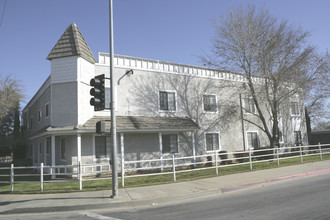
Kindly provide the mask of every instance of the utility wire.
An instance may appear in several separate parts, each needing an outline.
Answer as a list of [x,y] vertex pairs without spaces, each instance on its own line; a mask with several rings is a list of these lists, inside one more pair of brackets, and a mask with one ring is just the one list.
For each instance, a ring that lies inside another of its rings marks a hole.
[[2,12],[2,14],[0,22],[0,29],[1,27],[4,16],[5,11],[7,2],[7,0],[5,0],[4,6]]

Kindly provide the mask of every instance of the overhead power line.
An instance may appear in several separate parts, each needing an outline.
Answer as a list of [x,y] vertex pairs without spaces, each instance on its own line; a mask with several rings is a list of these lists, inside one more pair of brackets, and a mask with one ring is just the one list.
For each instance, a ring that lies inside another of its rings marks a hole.
[[0,23],[0,27],[1,29],[3,19],[4,17],[5,10],[6,8],[7,0],[5,0],[4,6],[2,12]]

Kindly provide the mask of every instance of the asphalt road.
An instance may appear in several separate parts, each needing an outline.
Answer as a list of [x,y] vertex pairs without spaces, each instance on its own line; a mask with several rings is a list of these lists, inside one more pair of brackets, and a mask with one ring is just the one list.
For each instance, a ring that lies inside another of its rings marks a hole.
[[212,219],[288,219],[292,220],[297,219],[330,219],[330,175],[321,175],[319,176],[309,177],[256,188],[242,191],[238,191],[207,199],[192,201],[185,204],[176,204],[168,206],[157,206],[157,204],[150,208],[146,209],[133,209],[113,212],[109,210],[104,210],[90,211],[86,210],[72,213],[65,213],[47,214],[6,216],[6,219],[82,219],[108,219],[112,220],[125,219],[139,219],[143,220],[152,219],[190,219],[188,220]]

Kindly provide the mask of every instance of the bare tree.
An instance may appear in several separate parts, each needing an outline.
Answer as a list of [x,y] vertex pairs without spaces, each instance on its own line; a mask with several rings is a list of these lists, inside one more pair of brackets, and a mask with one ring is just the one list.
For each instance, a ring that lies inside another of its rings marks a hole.
[[[213,45],[210,56],[201,57],[204,64],[209,66],[227,71],[233,71],[244,74],[247,86],[245,91],[252,99],[256,109],[254,116],[258,121],[248,118],[244,118],[245,121],[254,125],[263,131],[268,136],[270,147],[275,147],[279,140],[279,118],[281,109],[287,107],[291,97],[297,94],[302,97],[304,88],[312,88],[314,82],[328,69],[324,67],[326,62],[317,55],[316,48],[308,44],[308,39],[310,33],[292,25],[284,20],[280,20],[270,14],[268,10],[262,8],[258,9],[252,5],[247,5],[247,7],[239,7],[232,10],[223,18],[219,24],[214,21],[215,31],[215,35],[213,41]],[[270,117],[271,123],[268,122]]]

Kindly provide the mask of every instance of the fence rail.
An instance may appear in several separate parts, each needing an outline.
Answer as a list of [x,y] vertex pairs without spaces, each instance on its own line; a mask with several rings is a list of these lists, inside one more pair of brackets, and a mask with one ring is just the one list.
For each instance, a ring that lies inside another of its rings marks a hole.
[[[172,157],[160,159],[129,161],[122,161],[121,168],[121,183],[123,188],[125,185],[125,179],[129,178],[162,175],[172,175],[174,183],[176,180],[176,174],[180,173],[198,171],[208,169],[215,169],[215,174],[219,175],[219,168],[244,165],[249,165],[249,169],[252,170],[254,164],[262,162],[273,161],[279,166],[282,159],[299,158],[302,164],[305,156],[319,156],[321,161],[324,155],[330,154],[330,144],[320,145],[299,146],[282,148],[254,149],[249,149],[248,151],[232,152],[219,152],[215,151],[214,153],[196,156],[176,157],[173,154]],[[44,183],[67,182],[79,182],[79,190],[82,190],[82,181],[88,181],[106,179],[111,179],[111,175],[104,177],[90,178],[91,175],[111,174],[111,168],[109,164],[85,165],[80,163],[77,165],[68,165],[46,166],[41,162],[40,166],[20,166],[16,167],[12,163],[10,167],[0,167],[0,183],[5,184],[10,184],[10,190],[14,192],[14,184],[21,183],[40,183],[40,191],[44,190]]]

